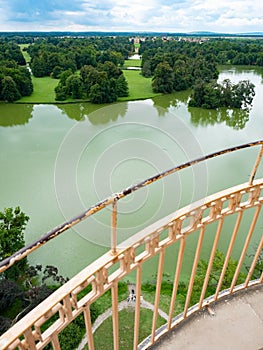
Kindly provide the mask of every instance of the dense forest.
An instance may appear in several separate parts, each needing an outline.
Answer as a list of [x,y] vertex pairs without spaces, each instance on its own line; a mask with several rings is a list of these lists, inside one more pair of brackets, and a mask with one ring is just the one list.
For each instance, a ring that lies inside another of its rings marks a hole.
[[140,53],[142,56],[142,74],[146,77],[153,77],[153,81],[152,86],[154,91],[162,93],[169,93],[189,89],[193,89],[193,94],[191,95],[190,106],[206,108],[228,107],[235,108],[247,107],[252,102],[254,95],[254,85],[247,81],[242,81],[234,86],[229,82],[225,82],[221,85],[216,83],[219,74],[217,68],[218,65],[240,65],[263,66],[263,40],[247,40],[225,39],[203,40],[185,41],[187,40],[170,41],[166,41],[156,37],[156,40],[147,40],[141,43],[140,48]]
[[[134,51],[134,39],[127,35],[119,36],[63,36],[45,35],[36,37],[23,35],[0,37],[0,100],[10,102],[17,101],[20,97],[30,95],[33,89],[31,74],[37,77],[50,77],[60,80],[55,90],[57,102],[69,99],[83,99],[96,103],[108,103],[116,101],[119,97],[128,96],[129,92],[128,84],[123,74],[123,63]],[[182,38],[178,37],[148,36],[140,39],[139,53],[142,57],[141,75],[152,78],[152,90],[157,93],[169,93],[189,89],[193,90],[191,105],[206,108],[215,108],[226,105],[226,99],[219,104],[209,101],[209,96],[201,100],[196,97],[201,87],[204,94],[207,90],[211,95],[211,89],[222,90],[216,83],[219,74],[217,69],[218,65],[250,65],[263,66],[263,39],[234,38]],[[248,82],[241,82],[239,86],[231,90],[235,98],[235,106],[243,106],[245,101],[250,101],[254,93],[253,86]],[[27,43],[28,47],[24,48],[32,58],[27,69],[19,46],[22,43]],[[243,95],[239,92],[245,87]]]
[[25,66],[26,63],[24,58],[18,45],[12,42],[2,43],[0,41],[0,100],[10,102],[17,100],[23,96],[29,96],[33,91],[33,86],[30,73]]

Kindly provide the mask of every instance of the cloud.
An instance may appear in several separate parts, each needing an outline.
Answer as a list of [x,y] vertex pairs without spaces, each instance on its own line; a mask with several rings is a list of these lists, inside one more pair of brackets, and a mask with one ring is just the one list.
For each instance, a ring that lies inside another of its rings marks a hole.
[[0,30],[61,30],[70,30],[87,31],[91,30],[112,31],[154,31],[187,32],[195,30],[205,30],[225,32],[246,31],[260,31],[263,27],[263,7],[262,0],[222,0],[218,2],[213,0],[142,0],[125,1],[121,0],[102,0],[98,2],[89,0],[43,0],[39,1],[33,0],[0,0]]

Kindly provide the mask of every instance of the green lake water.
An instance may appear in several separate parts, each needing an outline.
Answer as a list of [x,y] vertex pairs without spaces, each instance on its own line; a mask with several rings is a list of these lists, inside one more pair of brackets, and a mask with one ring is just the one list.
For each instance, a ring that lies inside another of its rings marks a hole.
[[[234,82],[247,79],[255,84],[256,95],[249,113],[225,110],[213,111],[187,107],[189,91],[154,98],[143,101],[119,103],[95,109],[91,104],[40,105],[0,104],[0,183],[1,189],[0,208],[19,206],[30,218],[26,231],[26,243],[31,242],[54,227],[79,214],[90,206],[113,193],[117,192],[150,176],[187,161],[218,150],[252,141],[263,139],[263,70],[258,68],[222,67],[219,80],[227,78]],[[211,161],[174,175],[139,191],[119,203],[118,228],[118,239],[119,243],[149,224],[185,205],[224,188],[247,181],[257,153],[259,149],[250,149]],[[109,249],[110,241],[110,212],[107,208],[103,213],[96,214],[72,230],[66,232],[30,255],[30,263],[52,264],[58,266],[60,273],[70,277]],[[187,243],[185,275],[191,264],[197,237],[190,237]],[[175,258],[177,254],[176,248],[170,248],[166,258],[165,271],[173,274]],[[209,235],[213,235],[214,226],[207,233],[202,256],[207,257],[211,245]],[[148,264],[145,268],[145,277],[155,273],[154,264]],[[223,250],[229,239],[225,233],[219,241],[219,248]],[[236,250],[243,241],[246,225],[244,221]],[[256,240],[262,233],[262,217],[253,239]],[[224,232],[229,232],[233,224],[232,220],[227,220],[224,226]],[[263,175],[262,165],[258,174]],[[250,249],[254,249],[252,240]]]

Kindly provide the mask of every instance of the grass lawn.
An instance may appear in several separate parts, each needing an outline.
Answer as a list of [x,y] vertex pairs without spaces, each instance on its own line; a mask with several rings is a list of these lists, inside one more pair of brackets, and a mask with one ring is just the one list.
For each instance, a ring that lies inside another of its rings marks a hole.
[[28,47],[30,45],[28,44],[20,44],[19,46],[22,53],[26,61],[26,63],[29,63],[31,59],[31,58],[27,51],[23,51],[23,49]]
[[124,98],[119,98],[120,101],[135,100],[151,98],[159,95],[161,94],[155,93],[152,90],[152,85],[151,87],[152,79],[150,78],[146,78],[142,76],[140,71],[132,70],[124,70],[123,72],[126,79],[127,79],[129,88],[129,96]]
[[37,77],[32,76],[32,80],[34,88],[34,90],[31,96],[25,96],[21,98],[18,102],[25,103],[55,103],[55,93],[54,89],[57,85],[59,80],[57,79],[53,79],[49,77],[35,78]]
[[125,62],[123,66],[124,68],[127,67],[141,67],[141,60],[137,59],[128,59],[130,60],[125,60]]
[[[129,308],[123,310],[119,312],[119,348],[125,350],[133,349],[133,341],[134,319],[134,308]],[[112,321],[112,317],[110,317],[104,321],[94,334],[94,341],[95,349],[99,349],[108,350],[113,349],[113,340]],[[152,320],[153,314],[151,310],[145,309],[141,309],[140,317],[139,338],[139,342],[146,338],[151,332]],[[167,321],[158,316],[157,323],[157,328],[158,328]]]
[[[161,296],[159,304],[159,308],[167,314],[169,314],[170,309],[171,295],[163,294],[161,294]],[[184,309],[185,298],[181,298],[183,297],[180,295],[178,297],[177,295],[175,306],[174,305],[173,317],[174,317],[182,312]],[[151,292],[148,292],[144,291],[143,294],[143,299],[153,304],[155,304],[155,293]]]

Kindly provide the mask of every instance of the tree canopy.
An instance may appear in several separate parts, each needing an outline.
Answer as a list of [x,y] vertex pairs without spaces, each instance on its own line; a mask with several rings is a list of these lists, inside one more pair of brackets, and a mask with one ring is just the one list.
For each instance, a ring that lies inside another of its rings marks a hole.
[[9,102],[13,102],[19,99],[23,96],[29,96],[33,91],[33,86],[30,73],[26,67],[24,66],[26,63],[19,47],[19,46],[11,42],[7,43],[0,43],[0,100]]
[[[61,285],[67,281],[64,277],[59,275],[57,267],[51,266],[47,266],[43,269],[41,265],[29,266],[27,258],[23,258],[5,271],[0,276],[0,314],[4,316],[0,316],[0,334],[7,330],[11,324],[17,321],[49,295],[53,292],[53,288],[46,285],[46,281],[50,281],[54,284]],[[25,243],[24,238],[24,231],[29,218],[26,214],[21,211],[20,207],[14,208],[5,208],[0,214],[0,261],[9,257],[19,250],[24,247]]]
[[[29,219],[30,218],[21,211],[19,206],[14,209],[12,208],[5,208],[3,212],[0,212],[0,260],[4,260],[13,254],[17,251],[24,247],[25,243],[24,238],[24,230]],[[15,264],[3,273],[5,278],[16,281],[24,275],[28,265],[27,259],[25,258]]]
[[99,104],[104,103],[108,103],[116,101],[118,97],[128,96],[128,85],[121,69],[112,62],[106,61],[107,62],[98,64],[96,68],[90,65],[86,65],[81,68],[80,74],[67,70],[61,74],[59,83],[55,90],[57,100],[64,100],[68,98],[78,99],[87,98],[93,103]]
[[236,84],[231,83],[230,79],[225,79],[222,84],[216,83],[214,82],[210,83],[206,83],[203,81],[199,81],[195,86],[189,102],[189,107],[199,107],[209,109],[214,109],[219,107],[234,108],[248,108],[252,104],[253,98],[255,95],[255,87],[252,83],[247,80],[243,80]]
[[[125,60],[134,52],[134,38],[127,35],[98,34],[93,33],[82,35],[61,35],[54,33],[30,33],[21,35],[15,33],[0,36],[0,101],[14,102],[23,96],[28,96],[33,92],[33,88],[30,71],[25,67],[26,63],[18,44],[29,43],[22,48],[32,57],[29,63],[32,74],[36,77],[47,76],[61,80],[56,90],[56,99],[60,101],[70,98],[75,99],[88,99],[94,103],[114,102],[119,97],[128,96],[128,86],[121,71]],[[152,88],[154,92],[167,93],[189,89],[193,89],[201,80],[207,83],[214,84],[218,78],[218,65],[252,65],[263,66],[263,41],[259,40],[211,37],[203,38],[173,35],[166,37],[148,35],[140,41],[139,53],[142,57],[141,73],[145,77],[152,77]],[[218,92],[215,84],[215,90],[208,100],[215,100]],[[235,99],[238,106],[239,97]]]

